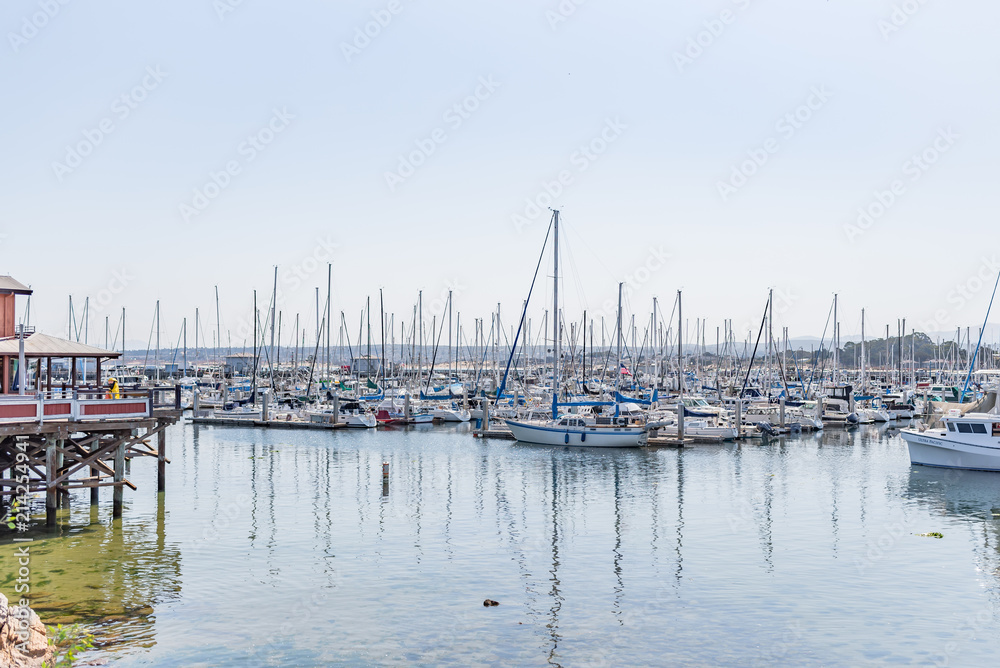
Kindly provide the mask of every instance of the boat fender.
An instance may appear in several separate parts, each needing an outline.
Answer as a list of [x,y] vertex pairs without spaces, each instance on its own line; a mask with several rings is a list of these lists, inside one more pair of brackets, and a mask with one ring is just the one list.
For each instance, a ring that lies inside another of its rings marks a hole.
[[586,433],[581,433],[581,442],[585,442],[586,438]]
[[848,415],[846,419],[848,423],[852,424],[856,424],[859,422],[859,418],[857,414],[856,413],[852,413]]
[[567,444],[569,443],[569,433],[567,433],[565,434],[564,443]]

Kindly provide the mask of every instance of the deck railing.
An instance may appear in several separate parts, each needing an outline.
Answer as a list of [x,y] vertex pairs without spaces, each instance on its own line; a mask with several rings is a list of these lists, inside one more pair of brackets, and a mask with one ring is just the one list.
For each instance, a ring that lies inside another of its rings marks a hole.
[[131,419],[151,417],[156,409],[181,410],[181,389],[174,387],[121,390],[118,398],[108,398],[107,390],[100,388],[78,388],[68,391],[61,388],[50,392],[39,392],[28,395],[0,395],[0,423],[40,423],[50,420],[66,420],[77,421]]

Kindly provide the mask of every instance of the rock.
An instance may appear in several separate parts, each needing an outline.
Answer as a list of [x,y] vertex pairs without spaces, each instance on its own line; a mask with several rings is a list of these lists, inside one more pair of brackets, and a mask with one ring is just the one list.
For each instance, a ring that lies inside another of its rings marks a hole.
[[25,619],[21,608],[10,606],[7,598],[0,592],[0,666],[10,666],[20,668],[44,668],[52,665],[53,651],[48,642],[45,627],[36,613],[29,608],[27,616],[27,638],[20,636],[22,625],[21,620]]

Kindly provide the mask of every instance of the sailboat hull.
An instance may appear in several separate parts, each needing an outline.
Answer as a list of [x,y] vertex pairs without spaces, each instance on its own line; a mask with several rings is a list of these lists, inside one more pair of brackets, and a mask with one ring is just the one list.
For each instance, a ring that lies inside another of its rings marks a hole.
[[647,434],[644,427],[593,427],[589,426],[579,427],[550,426],[507,420],[506,424],[516,439],[521,442],[540,445],[617,448],[640,447],[646,444]]

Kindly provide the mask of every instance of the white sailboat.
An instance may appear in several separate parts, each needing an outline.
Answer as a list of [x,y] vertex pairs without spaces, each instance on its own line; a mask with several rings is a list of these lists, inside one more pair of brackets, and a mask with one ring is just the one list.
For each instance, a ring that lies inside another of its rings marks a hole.
[[609,447],[618,448],[643,446],[647,440],[647,431],[644,425],[636,425],[619,416],[611,417],[571,415],[559,416],[560,364],[561,330],[559,323],[558,291],[559,283],[559,258],[558,249],[559,211],[554,210],[552,221],[554,257],[553,294],[553,328],[554,336],[552,414],[551,420],[523,420],[507,419],[506,423],[514,437],[520,442],[543,445],[568,445],[588,447]]

